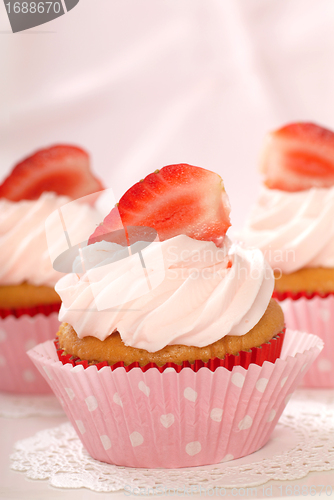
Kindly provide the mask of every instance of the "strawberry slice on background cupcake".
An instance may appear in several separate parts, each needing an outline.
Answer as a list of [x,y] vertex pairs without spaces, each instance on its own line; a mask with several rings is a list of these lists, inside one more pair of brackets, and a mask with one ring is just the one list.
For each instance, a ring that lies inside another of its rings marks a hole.
[[90,161],[88,153],[82,149],[78,147],[70,145],[56,145],[54,146],[40,150],[26,158],[15,166],[10,174],[0,186],[0,198],[5,198],[12,201],[33,200],[37,200],[44,192],[53,192],[60,196],[66,196],[74,200],[89,194],[97,192],[104,189],[101,181],[94,176],[90,169]]
[[325,340],[325,348],[317,362],[308,373],[304,380],[305,386],[334,387],[334,338],[332,331],[334,324],[334,146],[334,132],[315,124],[302,122],[289,124],[267,135],[259,167],[264,175],[264,186],[240,236],[247,244],[260,248],[275,271],[276,282],[274,296],[280,300],[285,313],[287,326],[319,335]]
[[291,123],[267,135],[261,158],[260,169],[264,176],[264,183],[268,188],[291,192],[295,192],[310,189],[314,187],[325,188],[334,186],[334,132],[313,123]]
[[[2,334],[1,353],[2,359],[0,381],[0,390],[11,392],[28,392],[35,393],[49,391],[48,386],[39,375],[25,353],[25,345],[30,345],[53,336],[58,327],[57,313],[60,306],[60,298],[54,290],[54,285],[62,274],[53,269],[48,250],[45,232],[45,221],[49,215],[70,201],[103,190],[102,184],[90,171],[89,156],[83,149],[69,145],[57,145],[36,152],[16,165],[0,186],[0,318]],[[78,202],[78,222],[90,221],[94,227],[100,216],[94,208],[86,204]]]

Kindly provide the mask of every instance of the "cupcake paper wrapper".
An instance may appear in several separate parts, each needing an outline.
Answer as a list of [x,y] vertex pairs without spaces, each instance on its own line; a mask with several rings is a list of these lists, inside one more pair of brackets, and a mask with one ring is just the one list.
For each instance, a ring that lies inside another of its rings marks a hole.
[[275,362],[281,353],[285,333],[285,329],[275,336],[271,341],[254,348],[248,351],[241,351],[236,355],[227,354],[223,359],[217,358],[211,359],[207,362],[200,360],[196,360],[193,364],[186,360],[181,364],[177,364],[169,362],[162,366],[151,363],[141,367],[138,361],[126,366],[122,361],[109,366],[107,362],[94,363],[89,363],[87,360],[83,360],[70,354],[66,354],[63,350],[59,348],[59,344],[57,340],[55,342],[58,358],[63,364],[69,363],[73,366],[81,365],[86,369],[92,364],[96,366],[98,370],[108,365],[112,371],[120,367],[124,368],[127,372],[138,367],[144,372],[151,368],[155,368],[162,372],[169,368],[172,368],[179,373],[183,369],[187,367],[196,372],[200,369],[204,367],[214,371],[219,367],[224,367],[231,371],[235,365],[241,366],[247,369],[252,362],[262,367],[265,361]]
[[285,294],[276,295],[280,300],[280,304],[283,310],[287,327],[292,329],[296,329],[314,334],[320,337],[324,343],[324,348],[316,361],[305,375],[302,382],[303,386],[307,387],[330,388],[334,388],[334,294],[328,294],[324,296],[315,294],[309,295],[305,293],[293,294]]
[[204,367],[195,372],[189,368],[184,368],[178,373],[171,367],[162,373],[154,368],[144,371],[137,367],[127,372],[122,366],[112,371],[108,366],[99,370],[93,365],[85,369],[80,365],[73,367],[69,364],[63,365],[58,359],[53,341],[46,342],[29,351],[29,355],[51,386],[76,430],[84,446],[93,458],[101,461],[123,466],[153,468],[177,468],[212,464],[248,455],[265,445],[293,391],[324,345],[319,338],[313,335],[287,330],[281,356],[275,363],[265,362],[261,367],[252,363],[247,370],[239,365],[230,370],[219,366],[214,372]]
[[18,394],[37,394],[52,393],[51,389],[29,358],[25,352],[38,344],[47,340],[54,338],[59,328],[58,314],[59,304],[24,309],[24,315],[21,310],[1,310],[0,315],[0,391],[8,392]]

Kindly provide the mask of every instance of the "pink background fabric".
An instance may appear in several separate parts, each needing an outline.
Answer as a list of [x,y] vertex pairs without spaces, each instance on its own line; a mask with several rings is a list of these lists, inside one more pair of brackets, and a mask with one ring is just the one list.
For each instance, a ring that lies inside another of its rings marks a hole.
[[216,171],[223,177],[232,205],[232,221],[235,227],[240,227],[259,190],[260,177],[256,170],[264,133],[291,120],[310,120],[334,128],[334,39],[333,35],[334,7],[332,0],[246,0],[121,0],[101,0],[97,2],[81,0],[75,8],[65,15],[49,23],[15,35],[11,33],[3,1],[0,5],[0,55],[1,65],[0,100],[0,178],[7,174],[16,162],[36,149],[55,143],[66,142],[82,145],[91,153],[94,169],[119,198],[126,189],[149,173],[167,164],[185,162]]

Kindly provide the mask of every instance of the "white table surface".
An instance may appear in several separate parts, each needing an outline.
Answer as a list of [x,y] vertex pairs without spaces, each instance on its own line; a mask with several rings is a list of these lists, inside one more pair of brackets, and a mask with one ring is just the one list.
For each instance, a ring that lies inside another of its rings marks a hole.
[[[35,417],[12,419],[0,418],[0,498],[4,500],[46,500],[57,499],[86,500],[107,498],[117,500],[128,498],[123,491],[111,493],[98,493],[85,489],[57,489],[49,486],[48,481],[34,481],[26,479],[25,474],[11,470],[10,465],[10,457],[16,441],[35,435],[39,430],[55,427],[67,421],[66,415],[57,417]],[[311,473],[306,477],[300,480],[280,482],[272,481],[257,487],[257,498],[269,497],[272,499],[281,498],[279,486],[283,485],[282,492],[285,497],[285,486],[290,485],[309,486],[316,485],[319,492],[319,485],[331,486],[333,492],[331,496],[321,495],[322,498],[334,498],[334,470],[329,472]],[[247,498],[239,494],[234,496],[231,490],[227,490],[226,497],[235,498]],[[205,494],[192,494],[191,498],[205,498]],[[263,494],[263,488],[270,493],[269,487],[272,486],[272,496]],[[304,496],[301,498],[319,498],[319,493],[315,496]],[[130,498],[135,498],[134,494]]]

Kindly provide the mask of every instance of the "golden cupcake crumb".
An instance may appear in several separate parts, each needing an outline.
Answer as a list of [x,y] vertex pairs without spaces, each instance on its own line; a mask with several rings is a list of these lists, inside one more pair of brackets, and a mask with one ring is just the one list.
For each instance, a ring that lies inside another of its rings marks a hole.
[[121,361],[127,366],[137,361],[142,366],[152,362],[161,367],[169,361],[180,365],[184,360],[192,363],[196,360],[201,360],[205,362],[216,357],[223,359],[227,353],[235,355],[241,351],[247,351],[253,347],[257,347],[269,341],[284,329],[284,316],[281,308],[275,300],[271,299],[267,309],[260,321],[247,333],[242,336],[226,336],[212,344],[201,348],[193,346],[177,345],[169,345],[156,352],[149,352],[143,349],[125,346],[118,332],[115,332],[103,341],[91,336],[79,339],[73,327],[66,323],[62,324],[58,333],[59,347],[66,352],[89,362],[101,362],[106,361],[111,365]]
[[37,306],[43,304],[43,305],[60,303],[62,301],[53,288],[46,286],[36,286],[27,283],[23,283],[19,285],[0,286],[0,309],[12,308],[11,309]]
[[279,292],[293,292],[297,293],[303,291],[312,293],[313,292],[325,293],[334,292],[334,268],[324,268],[320,267],[318,268],[304,268],[290,274],[282,274],[281,277],[275,271],[275,289]]

